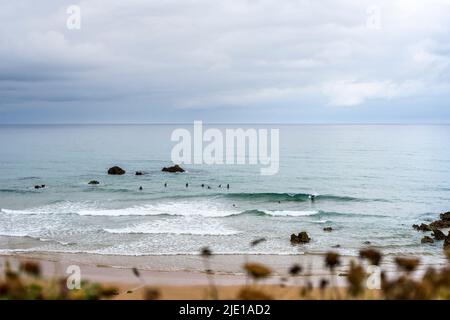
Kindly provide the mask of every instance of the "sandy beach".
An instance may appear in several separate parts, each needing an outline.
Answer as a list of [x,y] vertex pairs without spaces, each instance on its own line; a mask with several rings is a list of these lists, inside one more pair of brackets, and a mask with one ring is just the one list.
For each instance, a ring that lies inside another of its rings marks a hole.
[[[137,257],[107,256],[78,254],[21,253],[17,254],[0,256],[0,270],[2,274],[7,260],[13,268],[17,268],[19,263],[25,261],[31,261],[38,262],[41,266],[43,279],[67,277],[66,270],[69,265],[80,265],[82,279],[116,287],[120,293],[114,299],[142,299],[146,288],[153,288],[158,290],[160,299],[208,299],[208,281],[201,256],[155,256]],[[242,264],[246,261],[265,263],[271,266],[275,275],[263,281],[258,287],[282,299],[299,299],[299,286],[306,282],[306,278],[317,285],[321,278],[330,278],[330,272],[323,267],[323,262],[320,256],[311,255],[307,257],[301,257],[304,261],[309,260],[311,271],[303,276],[292,278],[287,277],[289,266],[300,261],[298,256],[278,256],[266,255],[238,256],[218,255],[211,258],[210,268],[215,271],[214,282],[217,287],[220,299],[236,299],[243,286],[249,281],[242,269]],[[342,276],[338,278],[338,286],[345,286],[345,281]],[[139,270],[140,278],[136,277],[132,271],[133,266]],[[319,297],[317,292],[313,292],[311,297]],[[342,272],[346,268],[342,265]]]
[[[144,256],[132,257],[76,254],[44,253],[18,253],[9,255],[0,255],[0,273],[3,273],[7,260],[13,269],[18,267],[21,262],[28,261],[38,262],[41,267],[43,280],[67,277],[66,271],[68,266],[75,265],[80,267],[82,280],[113,286],[118,289],[118,294],[113,299],[142,299],[148,289],[158,291],[158,299],[207,299],[210,282],[205,271],[204,259],[200,256],[186,256],[182,255],[168,256]],[[238,256],[234,255],[217,255],[209,258],[209,268],[214,271],[213,280],[218,292],[218,299],[237,299],[241,289],[251,282],[243,271],[242,266],[245,261],[256,262],[270,266],[274,275],[257,283],[258,290],[269,293],[278,299],[300,299],[299,291],[310,281],[314,287],[308,297],[312,299],[332,297],[325,295],[333,293],[320,292],[319,287],[320,281],[324,279],[331,281],[331,272],[325,268],[322,255],[285,256],[261,255]],[[346,274],[352,257],[342,257],[342,263],[335,271],[335,286],[343,290],[347,285]],[[305,266],[304,272],[297,276],[290,276],[288,269],[294,264],[300,264]],[[396,275],[397,271],[393,265],[386,263],[381,266],[389,275]],[[368,290],[365,299],[377,298],[379,290]],[[421,264],[418,269],[417,276],[430,265]],[[140,275],[139,279],[133,272],[133,268],[137,269]]]

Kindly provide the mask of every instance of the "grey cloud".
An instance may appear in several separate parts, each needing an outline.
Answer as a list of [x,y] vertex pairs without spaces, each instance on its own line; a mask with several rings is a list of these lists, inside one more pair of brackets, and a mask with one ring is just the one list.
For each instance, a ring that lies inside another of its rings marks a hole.
[[[142,121],[171,121],[175,116],[188,121],[197,116],[206,121],[249,121],[253,119],[298,122],[345,117],[351,121],[365,121],[372,119],[375,111],[380,118],[391,116],[389,109],[396,108],[401,113],[409,110],[397,106],[425,96],[427,105],[434,101],[440,105],[448,98],[450,50],[448,45],[450,25],[450,4],[448,0],[420,1],[379,1],[381,29],[367,28],[367,9],[373,1],[230,0],[226,1],[196,0],[65,1],[61,2],[44,0],[30,7],[28,0],[0,3],[0,109],[3,119],[21,119],[21,112],[35,113],[39,122],[39,108],[47,109],[46,117],[50,116],[55,104],[59,106],[52,119],[65,122],[69,119],[95,119],[99,121],[109,108],[108,121],[132,121],[136,118]],[[81,7],[82,29],[71,31],[66,28],[66,7],[75,3]],[[428,112],[427,106],[414,103],[409,112],[420,114]]]

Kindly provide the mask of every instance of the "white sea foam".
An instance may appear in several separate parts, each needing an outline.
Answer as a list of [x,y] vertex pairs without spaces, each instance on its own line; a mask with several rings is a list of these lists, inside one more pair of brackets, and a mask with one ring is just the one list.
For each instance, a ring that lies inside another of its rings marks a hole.
[[231,208],[227,209],[205,201],[204,202],[180,201],[182,202],[162,203],[151,205],[142,205],[119,209],[97,209],[81,210],[76,213],[80,215],[91,216],[111,216],[154,215],[192,216],[215,217],[224,217],[239,214],[238,210]]
[[29,233],[21,231],[12,231],[0,230],[0,236],[17,237],[28,237],[28,236],[32,237]]
[[77,202],[63,201],[65,202],[60,202],[43,206],[31,208],[23,209],[6,209],[4,208],[0,209],[1,212],[7,214],[19,214],[26,215],[49,214],[58,214],[77,213],[78,211],[93,207],[94,204],[85,202]]
[[332,221],[328,220],[317,220],[313,221],[309,221],[312,223],[322,224],[325,223],[329,223]]
[[274,216],[290,216],[294,217],[301,216],[310,216],[315,215],[319,213],[319,211],[305,210],[301,211],[303,210],[294,211],[296,210],[277,210],[273,211],[264,211],[268,214]]
[[178,220],[162,220],[129,226],[121,228],[104,229],[105,232],[116,234],[174,234],[183,235],[181,234],[190,235],[231,235],[238,234],[239,232],[224,226],[216,222],[209,220],[207,223],[205,220],[201,221],[196,220],[194,221],[182,221]]
[[[77,214],[83,216],[152,216],[161,215],[184,216],[219,217],[235,216],[246,212],[241,209],[226,205],[222,205],[208,201],[181,201],[166,203],[148,204],[138,205],[122,208],[107,208],[99,206],[95,203],[79,202],[69,202],[65,202],[33,208],[19,210],[13,209],[0,209],[2,213],[11,214],[33,215],[42,214]],[[272,216],[309,216],[318,214],[318,211],[298,210],[258,210]]]

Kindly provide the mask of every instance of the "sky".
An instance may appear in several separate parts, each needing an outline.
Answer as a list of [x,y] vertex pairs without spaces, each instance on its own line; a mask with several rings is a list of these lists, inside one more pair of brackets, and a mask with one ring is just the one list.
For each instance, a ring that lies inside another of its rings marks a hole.
[[[30,1],[0,1],[0,123],[165,123],[193,121],[247,123],[450,123],[450,0],[332,0],[107,0],[66,1],[50,0]],[[67,10],[73,6],[79,9],[79,19],[76,11]]]

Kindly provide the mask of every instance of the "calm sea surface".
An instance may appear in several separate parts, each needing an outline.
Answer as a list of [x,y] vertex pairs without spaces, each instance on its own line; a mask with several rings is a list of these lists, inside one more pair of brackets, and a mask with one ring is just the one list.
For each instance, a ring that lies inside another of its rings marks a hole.
[[[170,139],[172,130],[181,126],[192,130],[192,125],[63,125],[59,126],[0,126],[0,252],[28,251],[69,252],[124,255],[194,254],[206,244],[216,253],[294,254],[300,252],[324,252],[338,244],[340,253],[354,255],[368,241],[388,254],[416,254],[433,261],[443,261],[442,242],[429,245],[419,244],[423,234],[412,229],[411,224],[436,219],[439,213],[450,209],[450,126],[374,125],[282,125],[269,127],[280,129],[280,170],[276,176],[260,176],[259,166],[239,165],[186,165],[187,172],[182,174],[161,173],[161,168],[171,164],[170,153],[174,143]],[[310,244],[292,247],[289,240],[291,234],[305,230],[313,238]],[[108,176],[105,171],[113,165],[119,165],[128,172],[122,176]],[[264,236],[268,241],[250,248],[250,240]],[[325,226],[333,226],[334,232],[322,232]],[[147,175],[135,176],[137,170],[147,171]],[[88,182],[94,179],[101,183],[91,187]],[[308,194],[317,194],[314,202],[309,201]],[[45,184],[47,188],[36,190],[33,186]],[[242,128],[266,128],[242,124]],[[221,129],[238,126],[215,126]],[[209,185],[212,189],[202,188],[201,184]]]

